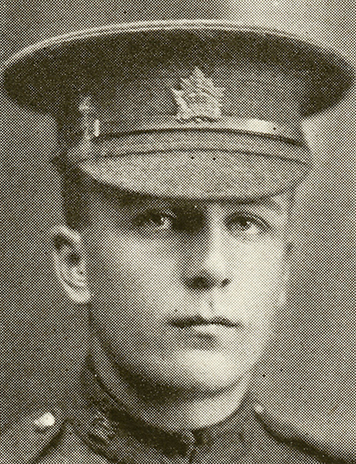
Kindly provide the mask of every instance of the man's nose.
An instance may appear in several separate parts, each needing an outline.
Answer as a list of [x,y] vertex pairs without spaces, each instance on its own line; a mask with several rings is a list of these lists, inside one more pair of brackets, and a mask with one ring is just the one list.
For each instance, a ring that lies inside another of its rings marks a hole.
[[214,287],[223,288],[229,285],[232,279],[231,268],[229,261],[228,238],[222,225],[214,224],[203,229],[194,238],[193,243],[189,244],[188,262],[185,271],[185,283],[189,288],[197,290],[207,290]]

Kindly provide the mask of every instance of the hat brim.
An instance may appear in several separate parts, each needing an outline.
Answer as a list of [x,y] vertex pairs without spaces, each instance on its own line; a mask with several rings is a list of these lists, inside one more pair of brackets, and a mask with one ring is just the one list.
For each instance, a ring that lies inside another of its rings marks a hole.
[[157,150],[132,152],[132,146],[129,157],[122,153],[122,144],[113,138],[105,148],[101,147],[104,156],[86,159],[78,164],[79,168],[96,181],[113,186],[126,191],[152,196],[208,200],[231,199],[243,202],[277,194],[294,187],[306,176],[310,169],[310,165],[277,156],[253,153],[240,150],[228,151],[222,147],[213,150],[198,148],[178,148],[162,151]]

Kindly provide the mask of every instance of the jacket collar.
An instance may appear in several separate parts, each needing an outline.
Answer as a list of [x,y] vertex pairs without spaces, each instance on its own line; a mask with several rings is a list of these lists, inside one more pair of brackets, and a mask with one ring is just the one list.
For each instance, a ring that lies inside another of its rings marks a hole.
[[252,429],[251,424],[254,420],[254,414],[251,406],[253,401],[251,395],[247,394],[234,413],[223,421],[209,427],[196,430],[186,430],[179,432],[168,432],[148,424],[139,418],[133,417],[127,412],[123,404],[112,396],[94,370],[92,360],[88,357],[81,376],[81,404],[74,407],[70,414],[75,430],[92,449],[110,459],[122,462],[133,462],[138,464],[179,463],[189,462],[190,457],[196,453],[209,455],[213,461],[216,454],[216,462],[229,462],[228,454],[244,454],[250,446]]

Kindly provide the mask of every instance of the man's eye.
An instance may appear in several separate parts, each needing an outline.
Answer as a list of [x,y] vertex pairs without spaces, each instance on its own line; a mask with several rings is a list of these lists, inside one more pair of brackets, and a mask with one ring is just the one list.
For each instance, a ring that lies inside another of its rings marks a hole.
[[229,220],[228,227],[232,235],[245,236],[251,237],[259,235],[263,233],[266,229],[267,225],[261,220],[244,215],[236,215]]
[[172,229],[175,219],[176,219],[174,215],[168,213],[151,211],[153,212],[148,212],[140,215],[134,220],[134,224],[144,229],[151,230],[165,230]]

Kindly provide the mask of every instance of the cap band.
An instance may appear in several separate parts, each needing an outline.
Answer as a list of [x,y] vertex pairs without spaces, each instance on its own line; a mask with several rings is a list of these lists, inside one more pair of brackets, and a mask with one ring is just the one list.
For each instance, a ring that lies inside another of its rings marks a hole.
[[82,138],[80,142],[65,149],[67,162],[73,166],[89,160],[96,160],[112,158],[129,158],[135,155],[140,155],[148,159],[153,156],[164,155],[168,160],[180,153],[190,154],[194,157],[194,152],[201,151],[208,153],[214,158],[216,152],[234,155],[247,153],[299,163],[310,165],[311,161],[310,151],[307,146],[296,143],[289,143],[276,137],[269,137],[235,131],[207,130],[174,130],[170,131],[164,130],[146,131],[121,134],[117,136],[111,136],[89,140]]
[[182,122],[172,115],[157,115],[149,118],[145,118],[123,121],[102,121],[93,117],[82,120],[81,125],[72,131],[69,128],[69,133],[84,133],[85,140],[91,140],[107,136],[118,136],[138,132],[164,131],[177,130],[201,130],[225,132],[237,132],[274,138],[297,145],[306,146],[302,131],[297,127],[285,126],[268,121],[250,118],[241,118],[230,116],[222,116],[219,120],[213,121],[205,119],[186,121]]

